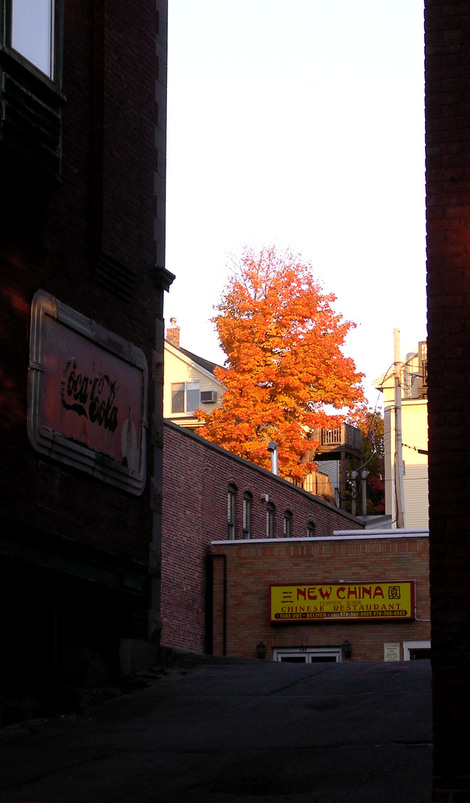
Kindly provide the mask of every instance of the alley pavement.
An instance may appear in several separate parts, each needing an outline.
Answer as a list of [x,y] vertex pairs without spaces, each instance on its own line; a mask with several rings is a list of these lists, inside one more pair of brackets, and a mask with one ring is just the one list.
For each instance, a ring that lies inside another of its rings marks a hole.
[[431,666],[428,660],[382,663],[357,662],[301,664],[203,658],[147,673],[147,687],[124,694],[80,714],[53,717],[4,728],[0,732],[0,803],[239,803],[343,803],[430,803],[432,792]]

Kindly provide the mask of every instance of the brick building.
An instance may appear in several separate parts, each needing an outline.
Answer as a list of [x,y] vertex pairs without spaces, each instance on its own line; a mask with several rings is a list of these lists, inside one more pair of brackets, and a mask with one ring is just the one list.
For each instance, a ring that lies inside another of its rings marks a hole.
[[[207,441],[187,429],[165,421],[162,572],[162,645],[200,652],[256,658],[256,645],[262,642],[269,660],[340,660],[344,658],[343,641],[353,644],[353,660],[401,660],[428,654],[430,633],[427,531],[368,531],[360,520],[283,479]],[[306,622],[269,613],[269,593],[272,586],[284,587],[282,593],[289,593],[291,584],[308,584],[307,595],[313,593],[312,584],[324,587],[320,594],[338,595],[335,608]]]
[[269,472],[166,420],[165,428],[163,507],[162,598],[162,645],[212,653],[212,621],[211,560],[212,542],[227,539],[234,542],[269,538],[280,539],[332,535],[335,530],[362,530],[364,524],[338,508]]
[[125,653],[130,666],[149,637],[158,641],[162,442],[163,296],[173,277],[164,270],[167,2],[144,0],[137,5],[76,0],[34,4],[26,16],[24,2],[1,0],[0,31],[0,168],[2,177],[0,255],[2,274],[0,301],[1,510],[0,553],[3,687],[33,695],[54,695],[68,686],[102,682],[119,673]]
[[212,544],[213,576],[213,631],[214,653],[256,658],[260,644],[267,659],[301,662],[353,660],[360,661],[405,660],[429,655],[430,630],[428,559],[428,531],[390,531],[386,533],[351,531],[306,539],[255,542],[220,542]]
[[426,0],[425,7],[427,281],[428,291],[428,381],[430,557],[434,728],[434,801],[468,800],[470,796],[469,754],[470,736],[468,725],[470,714],[470,521],[468,480],[470,468],[469,394],[470,352],[469,238],[470,226],[470,154],[468,133],[470,118],[470,16],[467,4],[437,0]]

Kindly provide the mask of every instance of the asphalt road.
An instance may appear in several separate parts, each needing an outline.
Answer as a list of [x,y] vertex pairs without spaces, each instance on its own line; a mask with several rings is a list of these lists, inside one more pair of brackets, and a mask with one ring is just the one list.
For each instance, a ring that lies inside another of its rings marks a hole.
[[431,669],[428,661],[389,663],[329,663],[305,665],[259,661],[204,662],[186,669],[174,669],[147,689],[124,695],[86,713],[6,728],[0,734],[0,803],[227,803],[249,802],[326,803],[428,803],[431,799]]

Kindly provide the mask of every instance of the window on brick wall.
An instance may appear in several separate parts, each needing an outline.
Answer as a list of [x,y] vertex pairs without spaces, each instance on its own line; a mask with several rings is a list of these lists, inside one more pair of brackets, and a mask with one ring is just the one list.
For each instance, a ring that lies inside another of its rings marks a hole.
[[40,187],[44,189],[44,179],[52,179],[54,187],[61,174],[61,156],[62,110],[64,98],[61,92],[62,74],[61,48],[62,44],[62,0],[0,0],[0,104],[3,113],[0,119],[0,143],[5,165],[9,165],[12,154],[17,161],[12,170],[12,176],[20,166],[27,173],[29,182],[40,179]]
[[284,537],[287,538],[293,537],[292,536],[293,513],[289,510],[285,510],[284,515]]
[[200,407],[200,384],[197,380],[190,382],[172,383],[171,387],[172,413],[192,413]]
[[275,508],[274,504],[268,501],[266,509],[266,538],[274,538],[274,528]]
[[11,0],[10,39],[11,47],[33,65],[50,78],[54,79],[55,58],[55,0]]
[[236,503],[237,487],[231,482],[228,487],[227,502],[227,512],[228,534],[228,538],[232,540],[236,539]]
[[311,537],[315,536],[316,526],[314,521],[310,519],[307,523],[307,537]]
[[249,492],[245,492],[243,498],[243,537],[247,539],[251,538],[252,522],[252,494]]

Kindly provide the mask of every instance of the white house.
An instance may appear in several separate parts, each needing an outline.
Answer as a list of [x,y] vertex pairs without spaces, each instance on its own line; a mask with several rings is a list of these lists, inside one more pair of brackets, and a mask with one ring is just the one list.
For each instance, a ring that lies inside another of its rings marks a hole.
[[[392,526],[396,527],[400,504],[400,483],[403,490],[403,501],[401,505],[403,516],[403,526],[407,528],[428,528],[428,434],[427,425],[427,345],[425,340],[418,344],[418,349],[407,354],[405,360],[399,363],[399,371],[395,372],[394,366],[375,382],[374,386],[383,392],[384,416],[385,486],[385,514],[392,516]],[[397,429],[402,432],[398,443],[396,435]]]
[[164,348],[164,385],[163,416],[181,426],[194,430],[203,425],[194,414],[197,409],[203,409],[209,412],[220,405],[222,394],[225,388],[214,376],[214,371],[216,364],[198,356],[180,346],[179,341],[180,329],[173,317],[168,328]]

